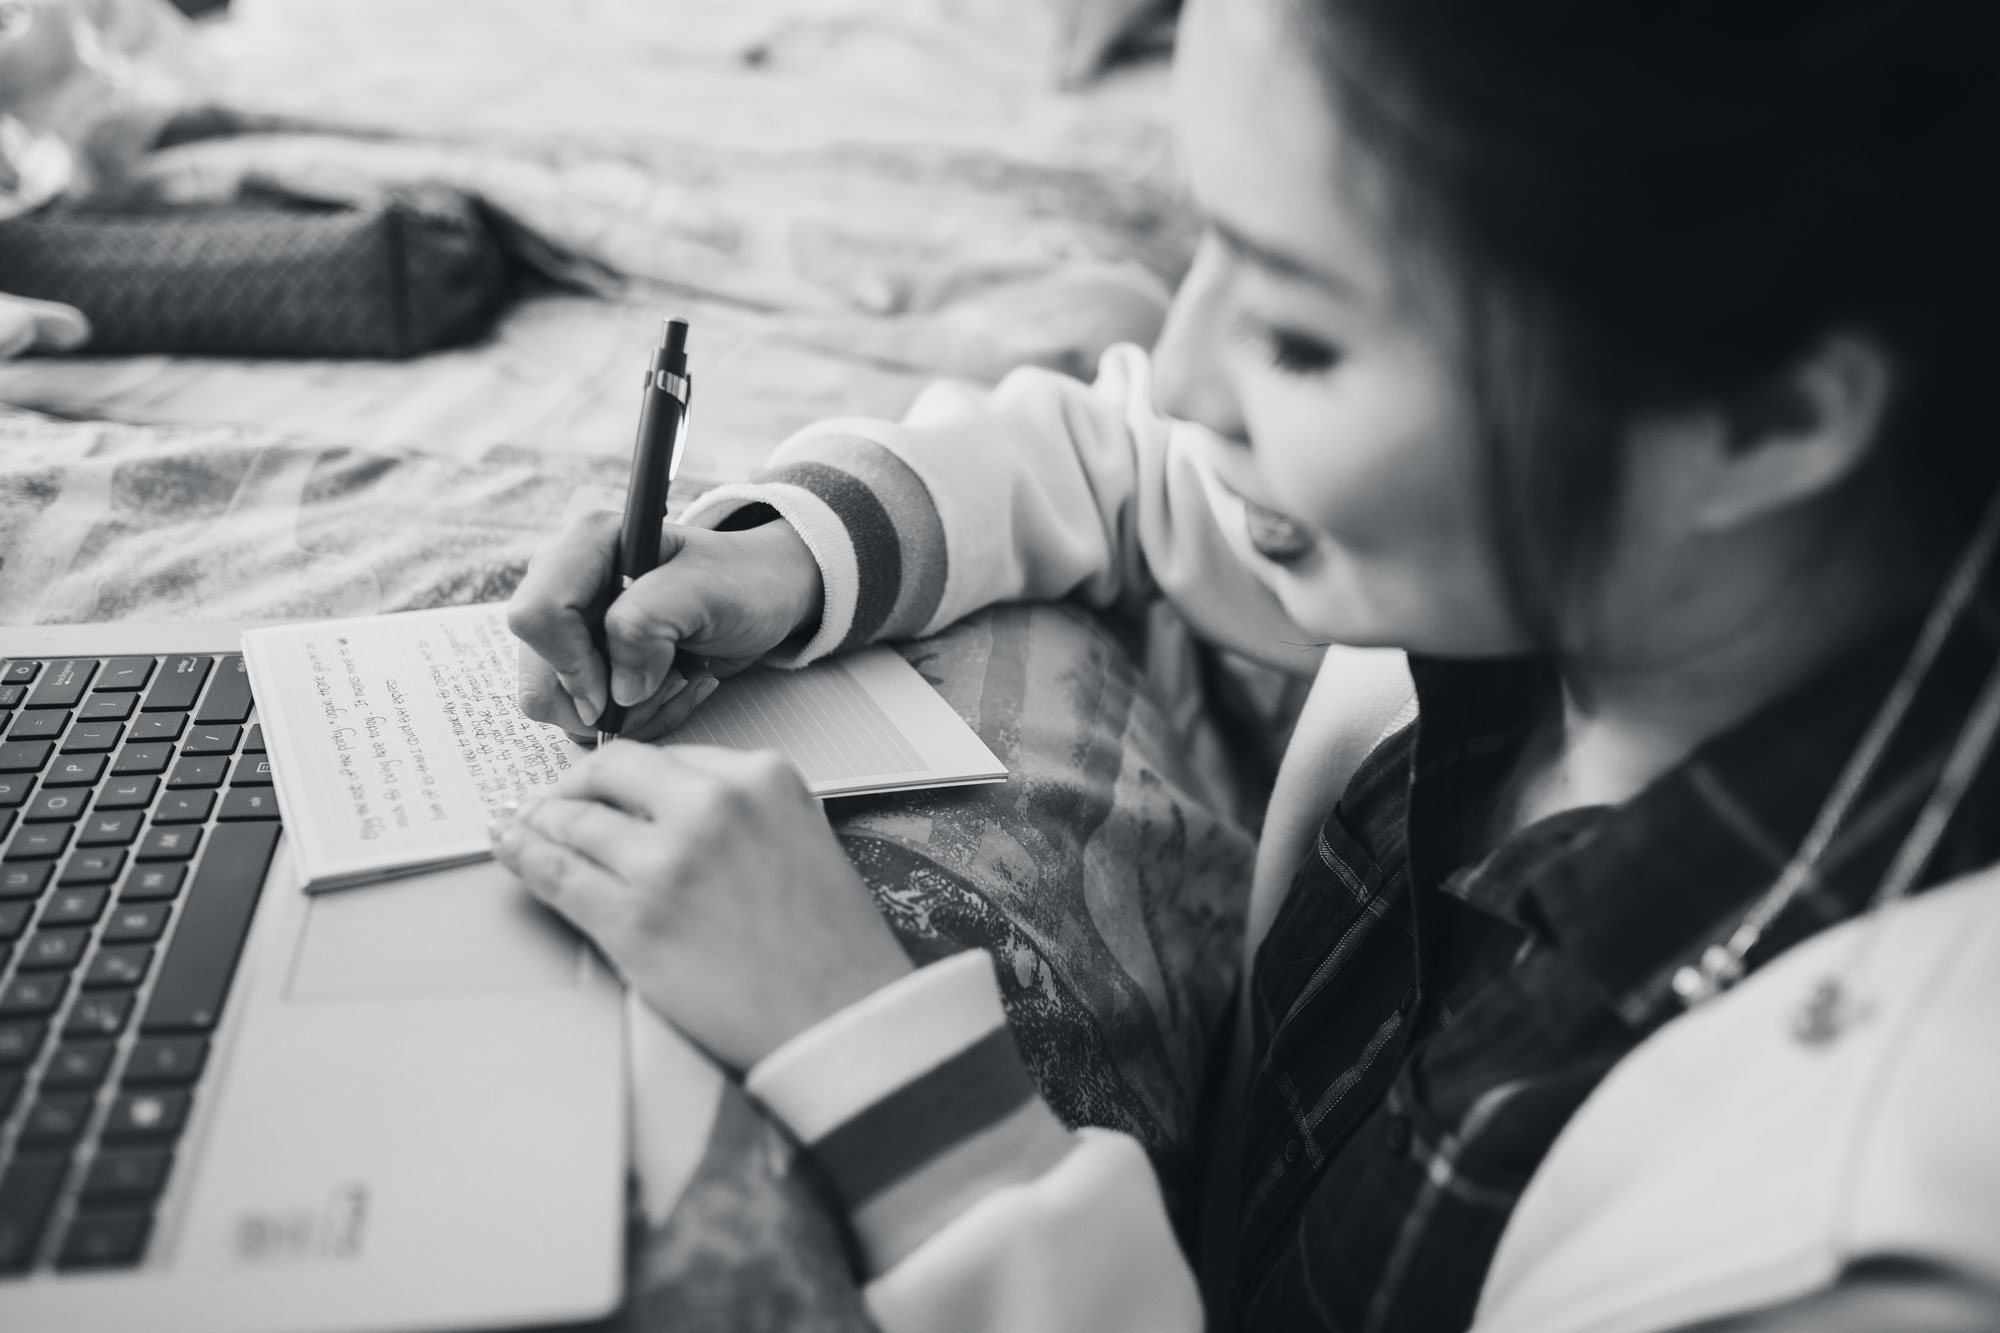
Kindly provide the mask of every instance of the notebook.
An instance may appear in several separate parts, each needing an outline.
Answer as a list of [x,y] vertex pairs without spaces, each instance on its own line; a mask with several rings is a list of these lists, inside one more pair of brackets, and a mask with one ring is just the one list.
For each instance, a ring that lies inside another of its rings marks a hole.
[[[310,893],[483,859],[489,855],[488,816],[505,800],[551,787],[582,758],[583,751],[559,728],[527,719],[517,704],[518,644],[506,626],[504,606],[492,604],[265,628],[243,635],[244,654],[264,723],[276,796]],[[754,669],[723,681],[702,709],[663,742],[777,750],[793,760],[812,794],[823,797],[1000,781],[1007,771],[943,698],[895,652],[877,647],[792,671]]]

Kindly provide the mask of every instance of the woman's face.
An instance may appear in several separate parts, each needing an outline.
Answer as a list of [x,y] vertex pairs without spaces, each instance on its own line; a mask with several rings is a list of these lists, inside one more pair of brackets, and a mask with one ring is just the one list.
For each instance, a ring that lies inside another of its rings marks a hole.
[[1248,534],[1287,610],[1304,627],[1337,642],[1464,656],[1511,653],[1527,646],[1504,592],[1484,501],[1484,468],[1468,392],[1452,353],[1455,319],[1404,257],[1389,261],[1382,210],[1367,196],[1369,167],[1343,137],[1304,47],[1274,0],[1194,0],[1183,19],[1176,69],[1176,120],[1185,167],[1209,227],[1155,353],[1160,408],[1210,428],[1213,470],[1248,502]]

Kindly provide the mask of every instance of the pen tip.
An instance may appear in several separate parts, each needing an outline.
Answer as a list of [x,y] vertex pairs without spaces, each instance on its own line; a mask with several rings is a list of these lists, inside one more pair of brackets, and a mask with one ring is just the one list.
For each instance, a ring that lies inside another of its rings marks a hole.
[[686,320],[676,317],[665,320],[661,347],[670,354],[684,353],[689,326]]

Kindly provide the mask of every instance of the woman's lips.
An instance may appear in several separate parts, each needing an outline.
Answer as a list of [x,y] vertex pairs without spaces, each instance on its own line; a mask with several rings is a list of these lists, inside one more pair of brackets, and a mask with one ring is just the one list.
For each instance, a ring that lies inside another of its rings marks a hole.
[[1280,563],[1289,563],[1301,559],[1315,548],[1315,538],[1309,529],[1298,521],[1244,498],[1248,540],[1253,548],[1266,559]]

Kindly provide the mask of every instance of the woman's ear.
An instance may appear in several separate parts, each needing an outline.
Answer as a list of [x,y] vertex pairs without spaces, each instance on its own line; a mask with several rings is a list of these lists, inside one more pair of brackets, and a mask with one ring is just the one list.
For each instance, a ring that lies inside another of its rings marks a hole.
[[1697,530],[1722,533],[1825,495],[1856,474],[1876,447],[1897,378],[1892,356],[1878,340],[1857,332],[1835,332],[1822,341],[1815,350],[1728,414],[1724,449],[1710,459],[1708,484],[1692,515]]

